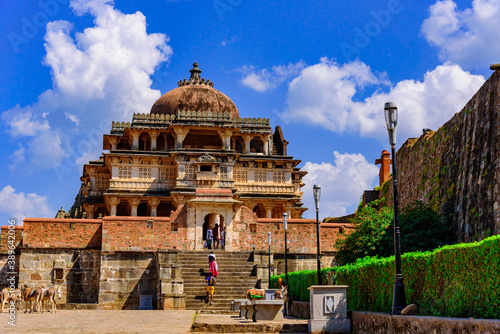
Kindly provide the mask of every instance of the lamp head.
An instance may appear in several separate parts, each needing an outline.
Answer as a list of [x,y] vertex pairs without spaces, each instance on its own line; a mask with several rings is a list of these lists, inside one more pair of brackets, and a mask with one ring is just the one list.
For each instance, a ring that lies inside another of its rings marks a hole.
[[288,215],[285,211],[282,215],[283,219],[284,229],[287,230],[287,225]]
[[314,185],[313,188],[313,193],[315,205],[316,210],[319,210],[319,206],[321,191],[321,187],[318,185]]
[[391,147],[395,147],[396,143],[396,130],[398,118],[398,110],[396,104],[393,102],[387,102],[386,104],[385,102],[384,112],[385,114],[386,124],[389,136],[389,140]]
[[267,232],[268,239],[268,243],[270,247],[271,245],[271,232]]

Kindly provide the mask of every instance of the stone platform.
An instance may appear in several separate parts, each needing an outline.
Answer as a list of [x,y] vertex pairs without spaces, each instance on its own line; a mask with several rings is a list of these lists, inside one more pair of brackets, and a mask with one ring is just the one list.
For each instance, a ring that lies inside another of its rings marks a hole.
[[298,319],[285,316],[283,321],[264,321],[254,322],[250,319],[241,318],[236,315],[216,314],[212,314],[200,313],[196,318],[191,329],[192,332],[211,333],[307,333],[307,327],[308,319]]

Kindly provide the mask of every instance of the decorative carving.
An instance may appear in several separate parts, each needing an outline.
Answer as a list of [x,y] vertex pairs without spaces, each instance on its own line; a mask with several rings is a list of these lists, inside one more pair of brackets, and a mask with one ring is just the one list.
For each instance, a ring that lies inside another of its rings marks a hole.
[[207,163],[212,163],[217,162],[216,158],[212,156],[209,154],[205,154],[201,156],[197,159],[198,162]]

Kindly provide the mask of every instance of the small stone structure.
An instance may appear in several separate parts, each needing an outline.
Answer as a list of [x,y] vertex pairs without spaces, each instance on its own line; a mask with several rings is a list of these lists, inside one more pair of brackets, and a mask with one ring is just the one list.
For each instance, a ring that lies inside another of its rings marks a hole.
[[350,333],[350,321],[347,317],[347,286],[343,285],[339,285],[335,286],[331,285],[316,285],[308,288],[310,291],[310,308],[309,333]]

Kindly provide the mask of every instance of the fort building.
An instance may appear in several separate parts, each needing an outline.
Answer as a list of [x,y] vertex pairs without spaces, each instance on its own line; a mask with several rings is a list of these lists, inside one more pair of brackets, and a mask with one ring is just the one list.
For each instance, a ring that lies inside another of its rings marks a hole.
[[[214,87],[213,82],[203,78],[196,62],[189,78],[178,82],[178,87],[161,96],[153,105],[149,114],[134,114],[131,122],[113,121],[110,133],[103,136],[103,154],[96,160],[84,165],[80,188],[73,206],[67,213],[61,208],[55,218],[26,218],[23,226],[15,229],[16,269],[19,273],[18,284],[47,285],[62,285],[63,303],[73,308],[78,304],[94,305],[103,309],[137,309],[147,304],[147,296],[155,309],[199,307],[195,297],[204,293],[199,267],[206,267],[206,232],[217,224],[225,233],[224,248],[217,251],[221,272],[233,270],[232,275],[241,274],[241,289],[248,289],[261,282],[266,285],[269,270],[283,273],[284,233],[281,214],[288,213],[288,271],[314,269],[316,264],[316,220],[301,218],[306,209],[302,202],[303,177],[307,172],[298,168],[300,161],[287,154],[287,142],[280,127],[272,128],[267,118],[242,118],[232,100]],[[332,264],[336,237],[351,228],[350,224],[321,224],[321,247],[324,267]],[[5,285],[8,274],[8,227],[3,227],[0,254],[0,284]],[[271,232],[272,265],[269,269],[267,232]],[[233,286],[238,282],[225,282]]]

